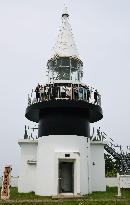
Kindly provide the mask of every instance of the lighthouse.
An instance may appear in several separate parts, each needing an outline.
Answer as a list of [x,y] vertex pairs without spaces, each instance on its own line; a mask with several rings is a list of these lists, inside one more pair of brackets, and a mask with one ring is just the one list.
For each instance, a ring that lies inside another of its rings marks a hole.
[[21,149],[20,174],[19,175],[18,191],[28,193],[26,192],[34,191],[37,195],[46,196],[69,195],[82,195],[90,193],[93,191],[105,191],[105,173],[104,150],[104,144],[101,140],[95,142],[91,140],[90,131],[90,124],[98,121],[103,118],[103,114],[101,106],[101,97],[98,91],[90,86],[82,83],[83,73],[83,63],[78,53],[69,21],[69,15],[66,7],[62,13],[62,22],[58,37],[54,47],[53,48],[51,56],[48,60],[47,64],[48,82],[43,85],[38,85],[35,90],[36,95],[34,98],[30,98],[25,113],[25,117],[30,121],[38,123],[38,135],[37,139],[28,139],[27,133],[24,138],[18,141]]

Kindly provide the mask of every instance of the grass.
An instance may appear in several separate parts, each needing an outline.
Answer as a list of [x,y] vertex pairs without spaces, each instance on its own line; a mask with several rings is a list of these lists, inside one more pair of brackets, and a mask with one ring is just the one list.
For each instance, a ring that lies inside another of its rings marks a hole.
[[[107,187],[106,192],[94,192],[91,194],[85,196],[86,198],[91,199],[110,199],[108,200],[112,199],[115,199],[115,197],[117,194],[117,187]],[[130,189],[122,189],[121,191],[122,195],[125,199],[129,199],[130,201]],[[128,204],[130,205],[130,203]]]
[[11,188],[10,195],[10,199],[13,200],[51,200],[51,197],[48,197],[35,195],[35,192],[25,193],[18,193],[18,189],[16,188]]
[[17,188],[11,188],[10,196],[10,200],[9,200],[6,202],[0,200],[0,205],[7,205],[5,204],[12,205],[130,205],[130,190],[126,189],[128,190],[123,189],[122,192],[122,196],[125,198],[119,199],[118,199],[114,196],[117,195],[117,188],[109,188],[108,186],[106,192],[93,192],[92,194],[86,195],[82,198],[78,199],[52,199],[51,197],[37,196],[34,192],[26,193],[18,193]]
[[123,202],[125,201],[121,202],[116,201],[110,202],[89,202],[85,201],[87,202],[81,202],[83,203],[79,202],[68,201],[66,202],[54,202],[56,203],[52,202],[51,203],[49,202],[44,202],[46,203],[42,202],[37,202],[39,203],[35,202],[21,202],[23,203],[19,202],[16,203],[12,202],[13,203],[8,202],[0,203],[0,205],[4,205],[2,204],[7,205],[130,205],[130,202]]

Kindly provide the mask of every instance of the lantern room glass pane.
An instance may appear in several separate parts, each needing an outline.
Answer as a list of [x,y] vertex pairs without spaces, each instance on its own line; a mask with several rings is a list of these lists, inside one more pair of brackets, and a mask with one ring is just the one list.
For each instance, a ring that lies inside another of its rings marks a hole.
[[49,79],[54,80],[68,80],[77,81],[81,81],[82,77],[83,77],[82,72],[83,67],[81,62],[76,59],[71,59],[67,57],[61,58],[62,57],[55,59],[49,62],[48,65],[48,75]]
[[56,80],[70,80],[70,68],[68,67],[60,67],[60,68],[54,71],[54,76],[56,76]]
[[61,66],[62,64],[62,63],[61,59],[57,59],[57,66]]
[[70,62],[69,58],[63,58],[62,61],[62,66],[70,66]]
[[77,61],[73,59],[71,61],[71,66],[75,68],[77,68]]

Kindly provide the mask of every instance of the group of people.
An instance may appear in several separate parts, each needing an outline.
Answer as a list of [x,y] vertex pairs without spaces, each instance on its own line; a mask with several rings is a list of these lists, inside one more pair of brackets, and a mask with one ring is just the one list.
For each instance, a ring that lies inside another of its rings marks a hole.
[[107,138],[105,136],[106,134],[100,130],[100,126],[97,130],[96,128],[96,132],[95,134],[95,130],[93,126],[93,132],[90,138],[92,141],[105,141],[103,140]]
[[[76,101],[80,100],[84,100],[88,102],[89,102],[100,105],[101,103],[101,101],[99,93],[91,87],[84,85],[86,86],[84,86],[80,84],[58,84],[54,83],[56,84],[45,84],[44,86],[39,84],[37,86],[35,90],[36,96],[35,95],[36,102],[40,102],[45,100],[49,101],[50,100],[61,99],[65,99],[76,100]],[[30,100],[30,105],[31,103],[31,98]]]

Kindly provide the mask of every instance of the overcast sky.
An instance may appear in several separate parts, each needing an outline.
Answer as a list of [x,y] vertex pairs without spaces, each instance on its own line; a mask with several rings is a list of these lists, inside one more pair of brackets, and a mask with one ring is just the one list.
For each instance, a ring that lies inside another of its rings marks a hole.
[[56,40],[61,20],[61,16],[64,5],[66,2],[70,16],[70,21],[79,53],[84,63],[84,82],[95,87],[100,91],[102,98],[102,106],[104,114],[104,119],[94,126],[100,126],[102,130],[106,132],[111,137],[119,144],[130,145],[130,119],[129,121],[130,113],[130,0],[60,0],[0,0],[0,134],[0,176],[4,165],[10,163],[13,167],[13,174],[17,175],[19,166],[20,148],[17,142],[19,139],[23,139],[24,131],[24,125],[26,121],[24,116],[27,103],[27,94],[36,86],[38,82],[45,82],[45,76],[46,64]]

